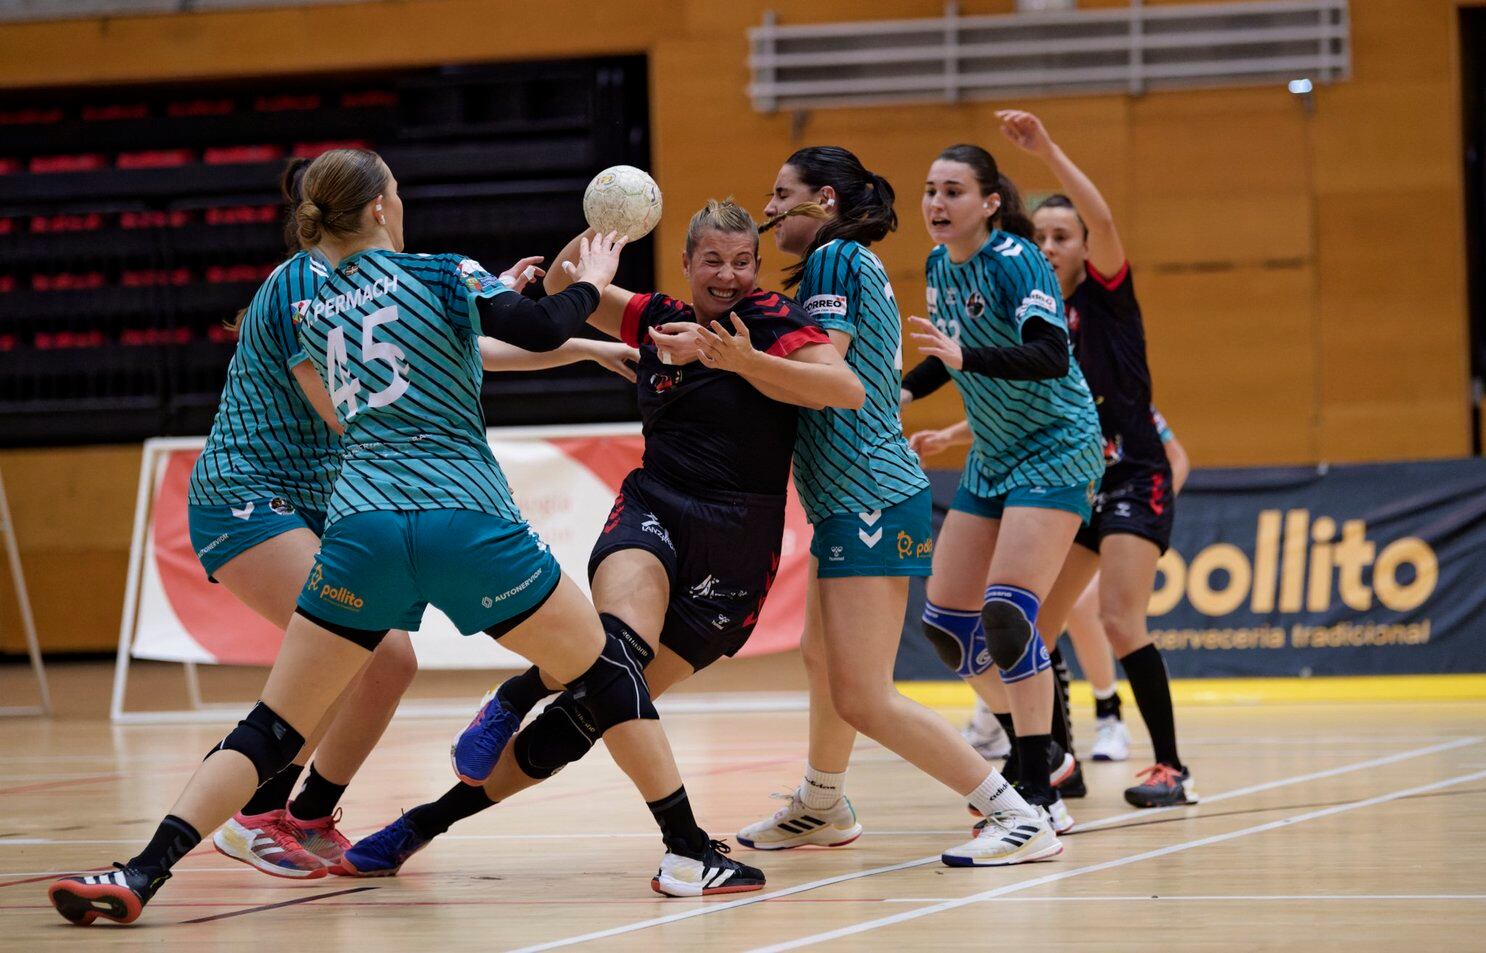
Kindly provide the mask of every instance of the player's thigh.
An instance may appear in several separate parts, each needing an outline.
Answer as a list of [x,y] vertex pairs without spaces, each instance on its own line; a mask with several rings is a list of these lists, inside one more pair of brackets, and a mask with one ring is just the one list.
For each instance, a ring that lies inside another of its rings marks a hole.
[[936,539],[933,560],[933,571],[926,584],[926,594],[929,601],[949,608],[974,608],[982,604],[988,568],[997,549],[1002,521],[972,514],[961,510],[949,510]]
[[1097,555],[1082,547],[1074,545],[1070,547],[1063,565],[1051,587],[1042,601],[1037,627],[1051,648],[1066,627],[1076,604],[1090,588],[1090,582],[1098,572],[1100,560]]
[[690,663],[668,647],[660,646],[656,652],[656,656],[645,669],[644,674],[651,693],[652,699],[657,698],[668,689],[694,675],[695,670]]
[[282,645],[261,695],[263,702],[304,736],[309,737],[327,711],[354,677],[363,669],[371,654],[370,650],[313,622],[304,615],[295,614],[289,624]]
[[571,578],[564,573],[546,600],[522,623],[499,639],[501,645],[521,655],[564,684],[571,682],[586,672],[604,649],[605,635],[596,610]]
[[858,688],[890,686],[908,598],[908,577],[857,576],[820,579],[819,586],[825,650],[833,693]]
[[670,597],[670,579],[665,566],[657,556],[643,548],[616,550],[604,556],[594,569],[590,587],[594,605],[598,611],[616,616],[632,628],[654,649],[658,644]]
[[215,578],[249,608],[280,628],[287,626],[293,613],[300,590],[305,585],[320,546],[320,538],[308,528],[299,527],[270,538],[241,553],[214,571]]
[[1063,567],[1075,533],[1081,521],[1079,515],[1060,509],[1008,505],[1002,516],[989,571],[984,580],[996,584],[1012,585],[1033,592],[1041,599],[1046,597]]

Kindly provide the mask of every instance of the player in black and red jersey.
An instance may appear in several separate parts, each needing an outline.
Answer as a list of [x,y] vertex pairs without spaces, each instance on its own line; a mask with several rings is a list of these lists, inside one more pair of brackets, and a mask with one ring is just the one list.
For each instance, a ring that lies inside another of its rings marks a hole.
[[1004,133],[1016,145],[1045,162],[1067,194],[1051,196],[1033,214],[1036,240],[1058,275],[1066,305],[1074,353],[1095,396],[1105,443],[1106,468],[1091,521],[1076,535],[1074,553],[1063,571],[1075,599],[1096,567],[1100,570],[1100,618],[1128,679],[1152,739],[1156,764],[1140,773],[1141,783],[1125,791],[1128,802],[1142,808],[1197,802],[1189,770],[1179,759],[1167,669],[1146,627],[1146,609],[1154,583],[1157,560],[1169,545],[1176,497],[1170,461],[1151,412],[1152,388],[1143,323],[1128,260],[1108,205],[1092,181],[1062,152],[1036,116],[1020,110],[998,111]]
[[[607,288],[590,323],[639,349],[638,386],[645,444],[642,466],[627,476],[590,558],[592,597],[607,631],[623,641],[642,665],[653,697],[747,642],[777,570],[799,406],[860,406],[866,391],[817,323],[791,298],[757,289],[758,231],[748,212],[731,202],[713,202],[692,217],[682,261],[694,301]],[[492,690],[454,748],[461,782],[437,801],[413,808],[392,824],[351,847],[337,873],[355,876],[387,876],[451,824],[549,776],[586,753],[596,739],[581,699],[565,692],[525,729],[515,733],[526,713],[558,687],[533,668]],[[757,871],[738,864],[745,873],[662,869],[653,886],[661,892],[692,896],[741,889]],[[570,280],[556,267],[545,281],[549,293],[559,292]],[[559,258],[565,265],[574,260],[579,238]],[[651,804],[663,826],[668,805]]]

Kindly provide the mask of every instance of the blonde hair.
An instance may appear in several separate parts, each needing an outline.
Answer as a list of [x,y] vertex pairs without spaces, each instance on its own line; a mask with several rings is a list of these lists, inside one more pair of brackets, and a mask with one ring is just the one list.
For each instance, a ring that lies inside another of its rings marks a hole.
[[302,200],[295,210],[297,234],[301,245],[307,248],[318,244],[327,235],[340,238],[355,234],[361,227],[361,213],[367,204],[384,192],[391,177],[390,170],[375,152],[362,149],[334,149],[324,153],[312,161],[306,169],[301,180]]
[[705,231],[716,231],[731,234],[752,234],[756,254],[758,249],[758,235],[760,230],[749,212],[735,202],[731,196],[721,201],[709,199],[705,206],[693,215],[688,226],[685,244],[685,253],[689,259]]
[[824,220],[831,217],[831,213],[817,202],[803,202],[773,217],[759,227],[760,233],[766,232],[780,224],[788,218],[802,215],[813,219]]

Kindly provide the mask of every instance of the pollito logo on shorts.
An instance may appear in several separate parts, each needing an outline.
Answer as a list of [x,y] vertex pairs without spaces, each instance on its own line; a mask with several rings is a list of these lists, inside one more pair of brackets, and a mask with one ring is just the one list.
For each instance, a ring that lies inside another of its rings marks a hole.
[[932,536],[921,542],[915,542],[912,536],[905,531],[900,530],[896,539],[896,549],[900,560],[910,556],[923,557],[932,555],[933,547]]
[[269,503],[270,509],[275,513],[282,516],[291,515],[295,513],[295,509],[293,505],[281,497],[276,496],[271,499]]
[[318,595],[321,600],[330,602],[342,608],[352,611],[359,611],[364,605],[364,600],[348,588],[343,586],[335,587],[325,584],[320,587]]
[[313,591],[319,588],[323,579],[323,567],[321,563],[317,561],[314,565],[307,581],[306,590]]

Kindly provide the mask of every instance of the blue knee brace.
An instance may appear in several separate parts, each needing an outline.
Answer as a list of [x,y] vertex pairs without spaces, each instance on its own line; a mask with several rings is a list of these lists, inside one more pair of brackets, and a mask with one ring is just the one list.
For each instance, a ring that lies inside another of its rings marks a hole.
[[943,662],[961,678],[968,678],[981,674],[991,667],[992,659],[987,646],[980,613],[973,610],[946,609],[926,602],[922,620],[923,632]]
[[999,670],[1003,683],[1010,684],[1029,678],[1051,667],[1051,658],[1035,626],[1041,601],[1032,593],[1019,587],[1007,585],[992,585],[985,590],[985,602],[981,614],[987,648]]

